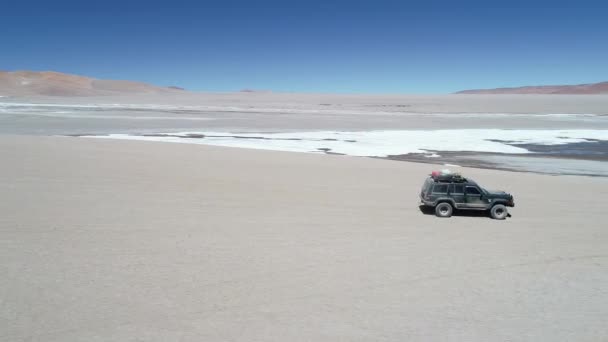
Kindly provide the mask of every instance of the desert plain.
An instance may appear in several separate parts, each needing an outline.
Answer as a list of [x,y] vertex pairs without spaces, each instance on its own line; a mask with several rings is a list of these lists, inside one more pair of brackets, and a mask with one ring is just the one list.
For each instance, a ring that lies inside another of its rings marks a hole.
[[262,132],[458,129],[607,129],[608,96],[522,95],[376,96],[253,93],[115,97],[2,97],[0,130],[0,341],[602,341],[608,337],[608,232],[607,226],[608,178],[542,174],[459,167],[455,169],[488,188],[506,190],[516,197],[509,219],[497,222],[482,214],[459,214],[445,220],[420,212],[417,197],[425,177],[439,165],[350,156],[251,149],[196,144],[86,138],[79,135],[128,134],[195,131]]

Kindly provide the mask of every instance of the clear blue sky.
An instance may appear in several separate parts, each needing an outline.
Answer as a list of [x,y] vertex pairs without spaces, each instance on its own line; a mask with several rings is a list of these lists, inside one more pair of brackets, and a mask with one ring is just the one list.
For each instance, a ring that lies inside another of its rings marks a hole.
[[0,3],[0,70],[51,70],[86,75],[99,78],[140,80],[160,85],[178,85],[194,90],[227,91],[249,88],[279,91],[384,93],[445,93],[462,89],[539,84],[585,83],[608,80],[608,1],[432,1],[334,1],[326,0],[290,1],[85,1],[23,1],[9,0]]

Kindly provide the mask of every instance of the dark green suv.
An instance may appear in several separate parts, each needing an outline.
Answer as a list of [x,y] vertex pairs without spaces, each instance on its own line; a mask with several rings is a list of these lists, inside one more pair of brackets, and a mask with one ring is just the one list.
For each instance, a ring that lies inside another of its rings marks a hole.
[[462,210],[466,210],[489,211],[491,217],[500,220],[504,219],[509,215],[506,207],[514,207],[514,203],[513,196],[503,191],[489,191],[484,189],[471,179],[467,179],[457,174],[447,175],[433,173],[423,184],[420,196],[422,209],[427,208],[434,208],[435,214],[439,217],[450,217],[455,209]]

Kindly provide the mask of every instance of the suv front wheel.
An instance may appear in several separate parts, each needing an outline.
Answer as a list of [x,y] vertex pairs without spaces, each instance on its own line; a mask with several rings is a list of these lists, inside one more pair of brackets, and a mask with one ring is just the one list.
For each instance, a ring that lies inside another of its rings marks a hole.
[[451,217],[453,212],[453,209],[451,204],[446,202],[443,202],[438,204],[435,208],[435,210],[436,216],[441,217],[448,218],[446,217]]
[[490,214],[493,219],[502,220],[506,218],[508,214],[507,207],[502,204],[496,204],[491,208],[490,213]]

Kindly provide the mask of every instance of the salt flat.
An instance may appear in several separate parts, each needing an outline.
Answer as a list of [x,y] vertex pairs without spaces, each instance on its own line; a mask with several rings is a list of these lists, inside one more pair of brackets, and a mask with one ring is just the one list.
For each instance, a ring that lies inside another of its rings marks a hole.
[[401,95],[354,95],[266,93],[187,93],[183,95],[159,96],[134,95],[122,97],[49,97],[3,98],[0,102],[0,133],[41,134],[89,134],[202,131],[215,131],[276,132],[345,130],[350,131],[373,130],[448,129],[608,129],[608,95],[433,95],[423,96]]
[[412,153],[424,153],[428,151],[458,151],[526,154],[528,150],[513,144],[562,145],[590,141],[608,141],[608,130],[529,130],[479,129],[468,129],[458,130],[444,129],[427,131],[421,130],[363,131],[359,132],[333,131],[276,133],[189,132],[148,134],[144,135],[113,134],[83,137],[113,139],[155,141],[198,144],[284,151],[317,153],[323,151],[352,156],[375,157],[382,157]]
[[608,202],[608,178],[562,177],[473,169],[460,170],[488,188],[513,192],[516,204],[509,219],[499,222],[482,216],[457,216],[446,220],[422,214],[416,206],[422,178],[433,168],[428,165],[363,158],[224,148],[196,145],[57,137],[8,136],[0,136],[0,271],[0,340],[5,341],[337,341],[600,341],[608,335],[608,254],[608,232],[602,219]]

